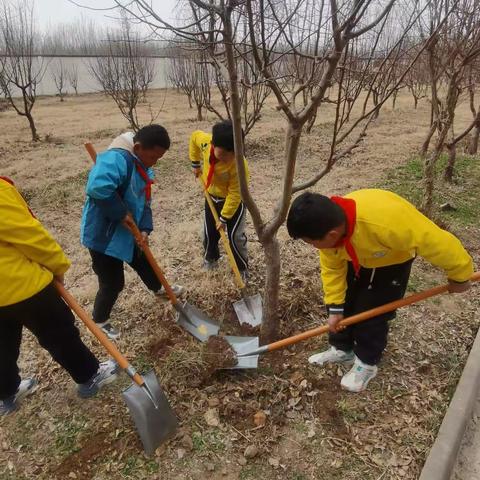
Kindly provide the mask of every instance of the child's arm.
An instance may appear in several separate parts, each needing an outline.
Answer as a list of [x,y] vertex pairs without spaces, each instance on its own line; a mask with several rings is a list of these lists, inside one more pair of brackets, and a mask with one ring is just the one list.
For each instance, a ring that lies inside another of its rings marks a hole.
[[32,216],[25,202],[13,185],[0,189],[0,240],[11,244],[30,260],[43,266],[50,271],[56,276],[61,276],[67,271],[70,266],[70,262],[59,245],[37,219]]
[[324,302],[328,309],[329,315],[343,315],[344,306],[347,288],[347,275],[348,265],[347,260],[341,258],[336,254],[334,250],[320,250],[321,277],[324,293]]
[[[236,167],[232,171],[231,177],[228,188],[228,191],[225,202],[220,215],[220,221],[224,223],[228,220],[232,218],[237,210],[241,202],[241,196],[239,179],[238,174]],[[249,174],[248,165],[246,161],[244,161],[247,178],[247,183],[249,180]]]
[[105,217],[115,221],[120,221],[124,219],[128,211],[122,199],[118,193],[118,188],[126,181],[128,172],[126,161],[122,155],[112,151],[107,151],[97,157],[97,161],[90,172],[87,183],[86,190],[87,195],[91,198],[100,209]]
[[201,146],[206,143],[210,144],[211,140],[211,136],[208,134],[200,130],[196,130],[191,134],[189,142],[189,157],[191,161],[191,165],[193,169],[200,169],[202,165],[201,166],[202,154],[202,150]]
[[391,249],[404,251],[413,250],[432,264],[444,270],[449,280],[455,282],[467,282],[473,274],[473,260],[461,243],[455,236],[439,227],[416,209],[408,213],[408,226],[401,230],[381,229],[378,233],[380,242]]

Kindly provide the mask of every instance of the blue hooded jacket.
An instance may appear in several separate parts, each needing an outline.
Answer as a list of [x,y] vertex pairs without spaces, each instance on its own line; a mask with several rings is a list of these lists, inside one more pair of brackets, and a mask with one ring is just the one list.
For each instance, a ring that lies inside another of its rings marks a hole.
[[150,233],[153,229],[152,213],[150,203],[146,201],[145,189],[147,185],[135,167],[135,162],[139,162],[152,180],[154,176],[152,168],[145,168],[141,162],[133,153],[133,133],[129,132],[118,136],[106,151],[99,154],[95,164],[89,174],[86,189],[87,196],[82,215],[81,232],[81,243],[88,248],[130,263],[133,259],[134,241],[132,234],[120,223],[129,211],[140,230]]

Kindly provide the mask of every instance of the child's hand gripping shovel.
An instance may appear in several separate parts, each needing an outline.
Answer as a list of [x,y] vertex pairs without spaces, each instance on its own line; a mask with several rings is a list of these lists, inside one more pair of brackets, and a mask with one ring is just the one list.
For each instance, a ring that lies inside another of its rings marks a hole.
[[[447,292],[449,288],[448,284],[436,287],[408,296],[404,298],[360,313],[344,319],[338,325],[341,327],[346,327],[369,319],[384,313],[390,312],[404,306],[416,303],[427,298]],[[239,352],[237,349],[239,363],[238,366],[232,368],[241,368],[242,361],[247,358],[254,359],[260,354],[266,353],[295,344],[304,340],[327,333],[329,329],[328,325],[324,325],[278,341],[249,350],[245,349]],[[470,280],[473,282],[480,281],[480,272],[475,272]]]
[[[223,229],[219,229],[219,231],[230,265],[235,277],[235,281],[241,293],[242,299],[233,303],[233,306],[240,323],[246,323],[254,327],[262,324],[263,313],[262,300],[260,295],[247,296],[246,286],[240,273],[226,234]],[[212,200],[206,188],[206,184],[200,175],[198,178],[210,209],[217,225],[219,224],[220,220]]]
[[123,392],[123,397],[133,419],[147,455],[152,455],[159,446],[177,430],[178,421],[161,388],[153,370],[141,376],[102,331],[60,282],[55,281],[55,287],[64,300],[119,365],[130,377],[134,383]]
[[[129,214],[123,224],[132,234],[136,242],[143,252],[147,260],[154,271],[158,279],[164,288],[167,295],[171,303],[178,313],[178,323],[200,341],[204,342],[212,335],[217,335],[220,327],[196,307],[188,303],[181,304],[176,296],[147,244],[132,217]],[[85,147],[93,162],[95,163],[97,155],[92,143],[85,143]]]

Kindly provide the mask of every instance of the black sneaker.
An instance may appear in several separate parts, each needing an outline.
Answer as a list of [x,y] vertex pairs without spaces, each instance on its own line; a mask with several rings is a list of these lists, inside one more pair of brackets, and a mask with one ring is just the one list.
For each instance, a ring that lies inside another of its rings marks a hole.
[[112,340],[115,340],[119,338],[121,334],[120,333],[120,332],[113,327],[110,322],[106,321],[108,322],[100,323],[98,325],[101,329],[107,336],[109,338]]

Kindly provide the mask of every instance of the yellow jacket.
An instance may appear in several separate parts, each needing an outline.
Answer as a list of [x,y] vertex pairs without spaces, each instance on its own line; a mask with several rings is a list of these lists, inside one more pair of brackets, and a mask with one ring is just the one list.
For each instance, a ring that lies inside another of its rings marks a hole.
[[[363,189],[344,196],[356,202],[356,224],[351,240],[361,266],[367,268],[374,268],[403,263],[419,255],[434,265],[444,270],[449,280],[461,282],[467,281],[473,273],[473,261],[458,239],[453,235],[439,227],[422,214],[411,204],[401,197],[391,192],[377,189]],[[348,263],[351,259],[343,246],[338,248],[322,249],[320,253],[321,275],[324,292],[324,300],[327,305],[340,305],[344,303],[347,287],[346,278]]]
[[46,287],[52,280],[54,275],[60,275],[66,272],[70,265],[69,261],[58,244],[41,224],[31,214],[26,203],[14,186],[5,181],[0,179],[0,307],[14,304],[31,297]]
[[[216,162],[214,172],[211,184],[207,191],[213,196],[227,199],[226,200],[221,212],[221,217],[226,220],[231,219],[241,203],[240,185],[235,160],[229,162]],[[202,167],[202,174],[204,182],[206,182],[210,165],[210,154],[212,135],[202,131],[198,130],[192,133],[189,144],[189,155],[192,162],[192,167]],[[247,176],[247,182],[249,178],[248,163],[244,159]],[[203,159],[203,166],[200,164]]]

